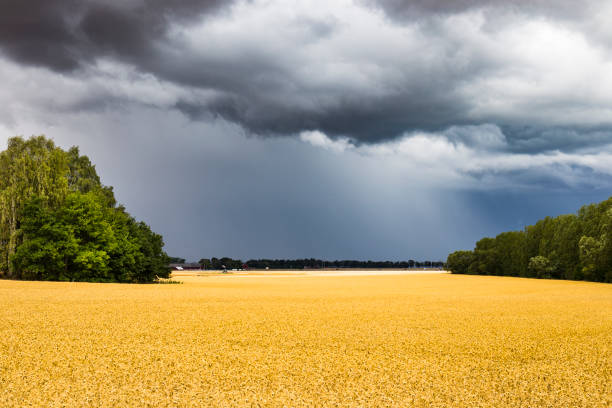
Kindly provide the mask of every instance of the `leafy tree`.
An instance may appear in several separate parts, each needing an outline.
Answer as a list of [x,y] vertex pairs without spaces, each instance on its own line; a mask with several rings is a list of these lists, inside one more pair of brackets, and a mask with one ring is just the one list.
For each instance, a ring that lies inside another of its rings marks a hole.
[[497,275],[499,271],[498,251],[496,247],[496,242],[494,238],[487,238],[482,239],[476,243],[476,246],[473,252],[473,260],[468,269],[468,274],[492,274]]
[[583,206],[576,215],[571,214],[545,218],[521,231],[512,231],[499,234],[495,239],[485,238],[477,242],[470,259],[465,253],[462,259],[456,253],[449,255],[450,265],[461,265],[450,269],[455,273],[465,273],[465,260],[469,259],[468,273],[566,279],[580,279],[603,282],[612,282],[612,198],[599,203]]
[[31,197],[36,196],[41,199],[41,205],[50,206],[57,206],[62,202],[68,191],[68,186],[66,175],[68,168],[66,154],[52,142],[42,136],[38,136],[25,140],[19,136],[8,140],[8,149],[0,153],[0,271],[4,273],[9,277],[14,273],[9,259],[15,252],[21,242],[20,231],[21,214],[25,204]]
[[43,200],[35,196],[26,205],[23,212],[22,230],[26,238],[24,243],[18,247],[15,254],[11,256],[12,263],[17,272],[16,278],[35,280],[70,280],[69,265],[69,260],[75,258],[78,251],[78,242],[73,232],[55,218],[55,214],[43,205]]
[[551,278],[555,268],[554,268],[549,259],[543,256],[536,256],[531,258],[528,265],[528,269],[532,275],[538,278]]
[[122,281],[141,282],[147,282],[155,280],[158,278],[168,278],[170,274],[170,270],[168,266],[169,260],[167,255],[163,250],[164,243],[162,236],[153,232],[148,225],[142,222],[136,222],[131,216],[128,224],[133,238],[132,244],[137,248],[138,261],[133,269],[134,273],[127,279],[117,279]]
[[473,262],[474,254],[472,251],[457,251],[452,253],[448,256],[446,264],[446,268],[453,273],[462,274],[467,274],[471,263]]
[[8,149],[0,153],[0,273],[10,278],[25,279],[138,282],[148,282],[169,276],[169,259],[163,250],[163,241],[161,236],[152,232],[146,224],[134,220],[121,205],[117,207],[112,188],[102,185],[93,165],[87,157],[79,154],[78,148],[74,147],[65,152],[43,136],[26,139],[17,137],[9,140]]
[[22,218],[23,243],[11,258],[18,278],[52,280],[70,280],[110,281],[107,249],[113,245],[114,238],[111,226],[105,219],[103,209],[91,194],[71,193],[66,198],[62,206],[55,210],[44,208],[40,198],[35,197],[28,202]]
[[99,194],[100,198],[105,200],[107,206],[112,207],[116,205],[116,201],[114,195],[112,186],[103,186],[97,173],[95,167],[87,156],[81,156],[78,147],[73,146],[66,153],[69,168],[69,172],[67,176],[68,182],[68,186],[71,191],[78,191],[82,193],[95,192]]
[[555,267],[555,271],[552,277],[564,279],[575,279],[581,276],[580,269],[579,241],[581,236],[581,225],[577,217],[572,214],[560,216],[554,219],[554,232],[551,241],[548,246],[549,250],[545,255],[551,260]]
[[499,234],[495,239],[496,254],[498,266],[495,268],[498,274],[516,276],[525,276],[525,271],[527,263],[525,250],[526,240],[525,232],[520,231],[512,231]]

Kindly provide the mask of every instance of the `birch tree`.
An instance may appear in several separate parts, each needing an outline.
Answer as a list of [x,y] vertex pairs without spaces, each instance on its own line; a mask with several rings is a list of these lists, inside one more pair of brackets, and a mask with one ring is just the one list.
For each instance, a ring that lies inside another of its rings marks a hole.
[[62,202],[68,191],[68,184],[66,176],[69,170],[66,154],[51,141],[42,136],[38,136],[25,140],[19,136],[8,140],[8,149],[0,153],[0,272],[11,278],[13,271],[10,260],[20,242],[20,233],[19,229],[21,213],[26,202],[30,197],[35,196],[39,197],[45,206],[56,207]]

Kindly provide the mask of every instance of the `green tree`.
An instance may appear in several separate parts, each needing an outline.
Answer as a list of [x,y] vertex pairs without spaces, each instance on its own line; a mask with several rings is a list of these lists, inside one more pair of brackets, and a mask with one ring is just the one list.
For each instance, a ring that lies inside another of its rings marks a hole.
[[498,252],[495,239],[486,237],[477,242],[474,251],[474,258],[468,269],[468,274],[480,274],[484,275],[489,274],[498,275],[500,270],[498,256]]
[[78,242],[72,231],[57,221],[52,211],[45,207],[42,200],[35,196],[25,205],[21,227],[25,238],[24,242],[18,247],[15,254],[11,256],[15,278],[34,280],[69,280],[69,260],[74,258],[78,251]]
[[529,261],[528,268],[532,275],[533,276],[539,278],[551,278],[555,268],[554,268],[549,259],[543,256],[532,257]]
[[66,177],[68,169],[67,157],[64,152],[51,141],[41,136],[25,140],[19,136],[8,140],[8,149],[0,153],[0,255],[0,271],[10,277],[13,273],[10,258],[15,252],[21,241],[19,228],[21,220],[21,214],[25,204],[31,197],[36,196],[41,200],[41,205],[53,207],[59,205],[65,197],[68,191],[68,183]]
[[524,276],[527,268],[526,248],[526,237],[524,232],[520,231],[512,231],[499,234],[495,239],[495,252],[498,272],[502,275],[515,276]]
[[53,142],[40,135],[26,140],[19,137],[10,139],[7,150],[0,152],[0,275],[18,279],[70,280],[137,282],[148,282],[169,276],[169,259],[163,250],[163,239],[144,223],[138,222],[126,212],[122,205],[117,207],[112,188],[102,185],[93,164],[74,147],[67,152],[55,146]]
[[[605,282],[612,282],[612,198],[599,203],[583,206],[576,215],[571,214],[545,218],[530,226],[525,227],[524,231],[512,231],[499,234],[495,239],[484,238],[477,242],[467,269],[467,273],[566,279],[580,279]],[[457,258],[449,257],[453,264]]]
[[136,247],[138,256],[136,264],[130,279],[123,281],[140,282],[148,282],[156,280],[158,278],[168,278],[170,274],[169,259],[167,255],[163,250],[164,243],[162,236],[151,231],[150,227],[142,222],[136,222],[131,216],[128,225],[133,238],[132,243]]
[[23,242],[11,258],[17,278],[51,280],[65,280],[112,281],[109,275],[109,257],[108,250],[116,244],[111,226],[105,218],[104,209],[93,194],[70,193],[60,207],[55,210],[43,207],[41,198],[35,197],[29,201],[23,214],[22,224]]
[[474,255],[472,251],[456,251],[448,255],[446,263],[446,267],[451,273],[460,274],[468,274],[468,269],[474,258]]
[[71,191],[78,191],[82,193],[94,192],[98,193],[100,197],[106,201],[106,205],[111,207],[116,205],[116,201],[114,195],[112,187],[108,186],[103,186],[97,173],[95,167],[87,156],[80,155],[79,148],[73,145],[66,153],[69,168],[69,172],[67,176],[68,186]]

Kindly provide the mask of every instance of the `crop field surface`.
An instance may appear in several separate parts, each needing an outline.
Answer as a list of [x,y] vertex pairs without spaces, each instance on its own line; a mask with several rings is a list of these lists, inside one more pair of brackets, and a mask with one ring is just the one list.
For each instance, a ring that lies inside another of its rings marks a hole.
[[0,407],[233,407],[239,406],[456,407],[611,407],[612,403],[612,284],[439,274],[389,274],[381,276],[247,276],[183,276],[181,285],[142,285],[0,281]]

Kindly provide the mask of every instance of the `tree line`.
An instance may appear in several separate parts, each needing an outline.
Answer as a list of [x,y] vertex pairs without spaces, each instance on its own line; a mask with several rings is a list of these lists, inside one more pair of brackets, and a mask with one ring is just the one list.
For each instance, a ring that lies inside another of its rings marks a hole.
[[252,269],[310,269],[333,268],[395,268],[399,269],[412,268],[420,268],[443,267],[444,263],[428,261],[420,262],[412,260],[395,262],[391,261],[378,261],[338,260],[330,261],[312,258],[304,259],[252,259],[245,262],[239,259],[234,259],[226,257],[218,258],[203,258],[198,262],[203,269],[211,269],[216,270],[225,268],[232,269],[237,269],[245,267]]
[[169,276],[168,258],[163,249],[164,244],[161,236],[153,232],[145,223],[136,221],[122,205],[117,205],[112,188],[102,184],[94,166],[87,156],[81,155],[77,146],[65,151],[43,136],[26,139],[15,137],[8,140],[8,148],[0,153],[0,277],[14,279],[105,282],[149,282]]
[[473,251],[456,251],[448,256],[446,266],[451,272],[463,274],[496,275],[543,278],[612,282],[612,198],[597,204],[584,205],[576,214],[563,215],[556,217],[547,217],[521,231],[504,232],[493,238],[484,238],[477,242]]

